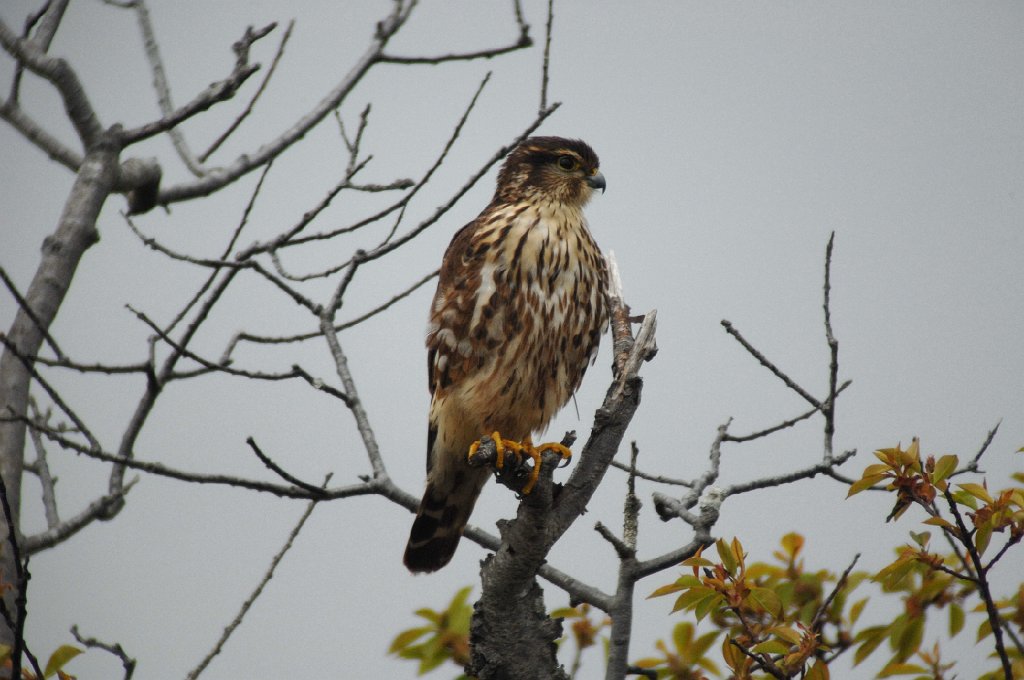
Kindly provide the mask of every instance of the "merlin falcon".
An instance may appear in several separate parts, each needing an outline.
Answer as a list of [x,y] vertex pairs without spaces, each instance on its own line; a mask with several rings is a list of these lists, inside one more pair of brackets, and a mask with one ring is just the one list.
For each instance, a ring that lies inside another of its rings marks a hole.
[[428,351],[428,385],[432,396],[427,435],[427,484],[404,555],[404,564],[413,572],[433,572],[447,564],[454,553],[476,501],[490,471],[485,467],[471,466],[468,459],[483,435],[493,435],[498,446],[529,454],[534,460],[531,480],[522,490],[527,494],[539,471],[541,449],[568,450],[556,444],[531,445],[532,434],[542,432],[579,387],[608,323],[608,272],[605,259],[588,228],[582,210],[596,189],[605,190],[597,154],[584,142],[556,137],[530,137],[512,151],[499,171],[494,198],[478,217],[456,233],[446,251],[430,311],[426,344]]

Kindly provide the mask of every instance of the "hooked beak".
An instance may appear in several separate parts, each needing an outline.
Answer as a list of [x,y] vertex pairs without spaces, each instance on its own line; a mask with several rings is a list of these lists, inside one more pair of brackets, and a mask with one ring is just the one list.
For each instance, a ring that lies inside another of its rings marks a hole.
[[585,179],[586,183],[593,189],[600,189],[604,193],[606,186],[606,182],[604,176],[600,172],[596,172]]

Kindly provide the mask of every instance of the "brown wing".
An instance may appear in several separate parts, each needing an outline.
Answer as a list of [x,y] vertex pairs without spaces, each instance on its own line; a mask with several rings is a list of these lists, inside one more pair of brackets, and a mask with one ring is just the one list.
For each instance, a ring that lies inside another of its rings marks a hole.
[[486,212],[456,233],[446,251],[440,272],[438,286],[431,306],[426,343],[428,351],[428,385],[432,396],[438,389],[445,391],[463,376],[469,365],[466,360],[469,350],[464,344],[460,349],[459,342],[468,341],[471,320],[480,283],[480,273],[487,246],[481,247],[476,237],[487,216]]

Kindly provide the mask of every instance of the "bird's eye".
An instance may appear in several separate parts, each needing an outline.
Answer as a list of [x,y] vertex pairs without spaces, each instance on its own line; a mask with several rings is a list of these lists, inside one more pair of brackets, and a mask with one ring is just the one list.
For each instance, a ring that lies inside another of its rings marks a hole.
[[560,168],[567,171],[572,171],[579,168],[579,161],[572,156],[564,155],[557,158],[557,163]]

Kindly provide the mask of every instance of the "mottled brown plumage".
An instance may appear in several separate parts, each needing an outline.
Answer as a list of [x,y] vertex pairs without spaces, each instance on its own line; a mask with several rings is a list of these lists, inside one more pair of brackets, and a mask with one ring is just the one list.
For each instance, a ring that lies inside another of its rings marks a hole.
[[457,232],[446,251],[431,309],[427,337],[429,385],[432,396],[427,441],[427,486],[405,551],[405,565],[414,572],[438,570],[450,560],[489,471],[467,465],[467,449],[483,435],[498,431],[505,439],[522,440],[543,429],[579,386],[608,322],[607,263],[587,227],[582,210],[596,188],[605,189],[597,156],[584,142],[553,137],[535,137],[526,140],[508,156],[500,171],[493,200],[477,218]]

